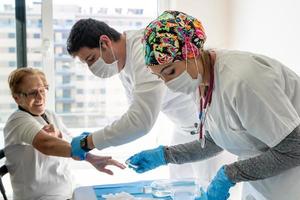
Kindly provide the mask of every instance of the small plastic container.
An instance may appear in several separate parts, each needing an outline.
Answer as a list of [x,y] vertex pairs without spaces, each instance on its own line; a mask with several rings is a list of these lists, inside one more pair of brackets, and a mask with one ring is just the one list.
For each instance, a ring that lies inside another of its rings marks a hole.
[[197,195],[199,190],[197,185],[193,185],[189,184],[191,185],[183,185],[179,186],[171,187],[171,196],[173,200],[194,200]]
[[200,188],[199,190],[200,187],[198,183],[195,179],[172,179],[170,180],[161,180],[153,181],[150,186],[150,188],[145,188],[150,194],[150,189],[152,194],[152,195],[157,198],[161,198],[170,196],[172,199],[177,200],[194,200],[194,198],[199,194]]

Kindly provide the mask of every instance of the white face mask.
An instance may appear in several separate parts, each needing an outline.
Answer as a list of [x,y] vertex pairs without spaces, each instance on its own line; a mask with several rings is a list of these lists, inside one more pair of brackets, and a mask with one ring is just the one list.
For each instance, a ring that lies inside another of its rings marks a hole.
[[199,72],[198,65],[197,66],[197,61],[195,58],[195,64],[197,71],[197,79],[194,79],[188,74],[187,69],[187,58],[186,61],[186,68],[184,72],[183,72],[177,77],[170,81],[166,82],[166,86],[172,91],[174,92],[178,92],[186,94],[191,94],[195,92],[196,92],[196,90],[200,85],[202,82],[202,76]]
[[100,77],[101,78],[107,78],[111,77],[119,72],[118,67],[118,61],[115,56],[113,51],[111,48],[112,54],[113,56],[115,61],[109,64],[104,61],[102,57],[101,42],[100,43],[99,47],[100,49],[100,56],[96,62],[92,64],[89,68],[92,73],[96,76]]
[[190,94],[196,92],[196,91],[198,87],[202,82],[202,78],[201,74],[198,73],[198,75],[197,79],[193,79],[188,73],[186,69],[184,72],[177,77],[165,83],[168,88],[172,91],[174,92],[178,92],[186,94]]

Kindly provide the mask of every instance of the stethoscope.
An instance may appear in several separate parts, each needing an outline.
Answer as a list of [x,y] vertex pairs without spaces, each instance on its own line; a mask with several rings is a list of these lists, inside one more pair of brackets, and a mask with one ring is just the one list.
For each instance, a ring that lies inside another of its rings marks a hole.
[[200,110],[198,118],[199,118],[199,124],[197,123],[193,124],[196,129],[195,131],[191,131],[191,133],[192,135],[197,134],[199,134],[199,139],[201,143],[201,147],[204,148],[205,146],[205,136],[203,130],[203,129],[206,119],[207,114],[212,100],[212,94],[214,87],[214,69],[212,64],[211,63],[210,77],[210,81],[209,86],[205,88],[205,97],[201,96],[201,91],[200,86],[198,87],[199,93],[200,102],[199,100],[200,108]]

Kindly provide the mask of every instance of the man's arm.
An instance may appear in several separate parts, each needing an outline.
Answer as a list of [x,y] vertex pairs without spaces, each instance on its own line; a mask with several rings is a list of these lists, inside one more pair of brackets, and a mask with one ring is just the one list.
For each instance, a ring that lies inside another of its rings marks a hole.
[[[143,136],[151,130],[156,120],[161,109],[162,102],[165,94],[166,88],[162,81],[148,71],[144,61],[143,48],[139,38],[132,44],[126,44],[128,45],[132,45],[132,50],[128,59],[128,63],[131,63],[131,73],[127,74],[131,79],[133,87],[130,92],[131,96],[131,104],[126,112],[120,118],[104,128],[93,133],[87,138],[88,142],[88,148],[92,149],[95,147],[100,150],[112,146],[121,145],[132,141]],[[140,36],[142,37],[142,32]]]

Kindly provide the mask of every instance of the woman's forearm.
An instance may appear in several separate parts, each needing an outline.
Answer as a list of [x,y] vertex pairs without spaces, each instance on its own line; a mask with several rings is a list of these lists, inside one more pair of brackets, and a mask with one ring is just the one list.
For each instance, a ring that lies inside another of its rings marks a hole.
[[46,132],[42,130],[34,137],[32,146],[41,152],[46,155],[56,156],[63,157],[71,157],[71,145],[66,141],[57,137],[52,136],[46,133],[44,133]]
[[191,162],[199,161],[216,155],[222,151],[222,148],[221,148],[215,144],[211,137],[207,134],[205,135],[206,139],[205,148],[201,148],[201,142],[198,140],[193,141],[188,143],[176,145],[168,147],[165,147],[165,156],[167,163],[180,164]]
[[296,129],[276,146],[270,149],[258,156],[249,159],[238,161],[232,164],[225,166],[225,170],[230,179],[235,182],[247,181],[251,181],[263,179],[270,177],[275,176],[283,172],[292,168],[300,165],[300,128],[299,125]]

